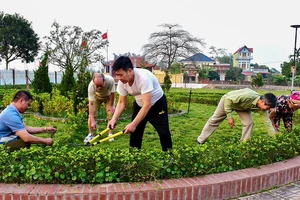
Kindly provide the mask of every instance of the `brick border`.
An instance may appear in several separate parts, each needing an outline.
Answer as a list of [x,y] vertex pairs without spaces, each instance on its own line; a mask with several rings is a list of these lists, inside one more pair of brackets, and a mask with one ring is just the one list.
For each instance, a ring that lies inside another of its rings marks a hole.
[[174,200],[223,199],[236,198],[246,194],[250,194],[273,188],[275,186],[279,186],[300,180],[300,156],[284,161],[262,166],[258,168],[251,168],[229,172],[208,175],[199,177],[165,180],[149,182],[102,184],[95,185],[87,184],[66,185],[60,184],[6,184],[0,183],[0,200],[117,200],[121,199],[128,200]]

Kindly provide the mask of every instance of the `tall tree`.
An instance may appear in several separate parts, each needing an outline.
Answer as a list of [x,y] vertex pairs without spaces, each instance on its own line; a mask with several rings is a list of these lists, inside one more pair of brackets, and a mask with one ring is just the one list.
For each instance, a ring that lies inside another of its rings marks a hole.
[[83,59],[87,59],[87,63],[94,63],[99,61],[103,62],[104,58],[99,50],[104,48],[105,45],[108,45],[108,40],[103,40],[101,31],[96,30],[92,30],[88,32],[84,32],[81,27],[73,26],[66,26],[62,27],[56,22],[54,22],[51,27],[50,36],[45,36],[46,41],[44,49],[52,51],[49,58],[51,63],[63,69],[67,69],[73,72],[77,71],[81,64]]
[[45,93],[43,92],[51,93],[52,91],[52,86],[50,82],[50,79],[48,75],[48,61],[49,53],[48,51],[42,56],[39,68],[35,71],[34,76],[32,83],[34,90],[37,93]]
[[35,57],[37,56],[40,44],[39,43],[39,38],[32,28],[30,22],[18,14],[17,13],[12,15],[8,14],[4,14],[4,12],[0,12],[0,62],[1,58],[5,60],[6,64],[6,69],[8,69],[9,63],[15,60],[20,59],[24,62],[25,61],[26,63],[33,62]]
[[233,61],[233,55],[229,53],[228,55],[227,50],[228,49],[221,48],[217,48],[214,46],[212,46],[209,48],[210,50],[209,54],[213,55],[216,58],[214,59],[220,63],[225,63],[230,64],[231,68],[232,67]]
[[[289,78],[293,77],[292,76],[292,68],[294,64],[293,58],[292,60],[288,61],[290,62],[285,62],[281,64],[281,73],[285,76]],[[296,71],[295,75],[299,75],[300,73],[300,63],[295,63],[297,64]]]
[[169,69],[174,61],[179,61],[179,59],[186,58],[196,53],[199,53],[200,51],[198,47],[199,45],[203,47],[205,46],[204,40],[200,38],[194,37],[188,32],[184,30],[182,30],[180,25],[176,24],[163,24],[158,26],[163,28],[163,30],[159,32],[155,32],[150,35],[149,39],[149,43],[142,46],[143,54],[147,60],[153,63],[160,63],[161,66],[165,65]]
[[227,55],[226,50],[227,49],[221,48],[216,48],[215,46],[211,46],[210,48],[209,46],[210,51],[209,54],[213,55],[217,61],[218,60],[220,62],[218,59],[219,59],[220,55],[221,56]]

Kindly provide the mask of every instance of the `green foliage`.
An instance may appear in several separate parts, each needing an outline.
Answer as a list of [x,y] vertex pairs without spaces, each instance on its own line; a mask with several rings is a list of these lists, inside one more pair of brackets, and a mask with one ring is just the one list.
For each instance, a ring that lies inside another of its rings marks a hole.
[[53,90],[52,98],[50,99],[49,100],[47,96],[43,96],[46,97],[42,100],[43,108],[43,113],[48,116],[59,117],[66,117],[69,113],[73,113],[73,101],[71,100],[67,97],[60,95],[58,90]]
[[208,78],[209,77],[208,72],[209,74],[209,68],[205,67],[204,67],[199,70],[199,74],[198,74],[200,78]]
[[6,69],[8,69],[8,64],[12,61],[20,59],[28,63],[34,61],[35,56],[37,56],[39,48],[39,38],[32,28],[30,22],[18,14],[17,13],[12,15],[10,14],[4,14],[4,12],[0,12],[0,58],[5,59],[6,65]]
[[276,75],[277,76],[273,76],[273,81],[275,85],[282,85],[286,83],[287,83],[287,80],[286,76],[282,76]]
[[[54,146],[48,147],[34,145],[29,149],[24,149],[10,153],[2,146],[0,146],[0,183],[42,183],[49,184],[53,183],[72,184],[85,183],[96,184],[118,182],[133,182],[198,176],[258,166],[284,160],[299,155],[300,148],[299,144],[300,140],[299,115],[295,113],[293,132],[285,134],[281,133],[272,137],[268,136],[263,123],[257,113],[253,112],[253,119],[255,124],[251,138],[246,142],[240,142],[242,125],[236,113],[233,114],[237,126],[232,129],[226,123],[222,123],[219,127],[204,145],[196,145],[195,140],[205,123],[213,113],[220,97],[228,90],[216,90],[194,89],[192,95],[192,102],[190,113],[177,117],[169,117],[173,143],[172,155],[168,152],[162,152],[158,135],[153,127],[148,124],[145,129],[142,149],[138,151],[134,149],[128,149],[129,135],[123,135],[110,142],[88,147],[74,147],[67,144],[72,143],[81,143],[86,134],[87,122],[79,115],[84,115],[82,111],[76,115],[68,115],[68,122],[38,120],[31,115],[24,115],[24,122],[30,126],[45,126],[49,124],[57,126],[58,131],[54,136]],[[172,88],[167,95],[169,107],[174,103],[181,104],[181,109],[187,107],[186,100],[189,96],[189,89],[178,89]],[[57,102],[57,107],[68,99],[53,99],[59,95],[59,91],[53,91],[52,99],[47,93],[38,94],[40,100]],[[129,119],[119,120],[115,131],[121,131],[131,120]],[[97,132],[106,127],[106,123],[99,123]],[[272,91],[277,94],[286,94],[291,91]],[[134,98],[129,98],[131,105]],[[262,94],[267,91],[258,91]]]
[[208,74],[209,79],[212,80],[220,80],[220,75],[215,71],[209,71]]
[[285,63],[281,64],[281,71],[282,75],[286,76],[284,77],[290,77],[288,78],[292,77],[291,68],[293,66],[293,62],[291,61],[287,62],[283,62]]
[[60,94],[66,97],[69,97],[69,93],[74,91],[75,83],[75,79],[73,74],[74,72],[72,68],[72,66],[68,66],[63,74],[61,84],[59,86]]
[[172,85],[171,78],[167,69],[165,72],[164,82],[163,85],[163,87],[162,87],[165,92],[168,92],[170,89]]
[[262,74],[257,74],[257,76],[252,80],[251,85],[252,87],[256,88],[260,87],[264,85],[263,77]]
[[219,57],[218,58],[219,63],[225,63],[230,64],[230,67],[232,67],[233,63],[233,55],[231,54],[227,55],[226,55]]
[[188,72],[185,71],[183,75],[184,83],[187,83],[189,78],[189,76]]
[[48,59],[50,52],[47,52],[43,55],[42,60],[42,61],[39,67],[35,72],[34,74],[34,78],[32,82],[32,84],[35,93],[46,93],[44,92],[51,93],[52,91],[52,86],[50,82],[50,79],[48,75]]
[[237,81],[242,80],[242,74],[241,76],[242,70],[243,69],[236,67],[231,67],[230,69],[226,71],[226,75],[225,76],[226,80]]
[[97,30],[92,30],[85,33],[81,27],[73,26],[62,26],[56,22],[54,22],[51,27],[50,35],[45,37],[45,41],[46,39],[44,50],[50,50],[51,52],[50,59],[51,63],[65,70],[72,70],[72,72],[78,71],[79,67],[81,66],[81,62],[84,57],[88,60],[88,63],[95,63],[99,61],[103,61],[104,58],[100,50],[104,48],[108,44],[108,40],[102,40],[101,35],[101,31]]
[[1,90],[1,99],[0,103],[1,107],[5,107],[4,108],[9,105],[10,105],[10,104],[13,100],[13,98],[15,94],[18,90],[14,89],[4,89],[6,90]]
[[297,156],[300,150],[299,144],[300,140],[300,133],[298,129],[290,134],[280,134],[271,138],[268,135],[253,137],[246,142],[232,141],[232,142],[217,140],[213,143],[197,146],[181,145],[183,146],[174,146],[172,156],[167,152],[157,151],[153,149],[142,150],[138,151],[134,149],[109,149],[93,147],[79,147],[75,148],[62,144],[49,147],[34,146],[29,149],[24,149],[10,153],[2,146],[0,146],[0,181],[3,183],[22,183],[51,184],[55,183],[68,184],[86,183],[95,184],[119,182],[141,182],[162,179],[168,179],[190,177],[235,170],[263,165],[291,158]]
[[173,74],[180,74],[181,72],[181,64],[177,62],[176,62],[172,64],[170,68],[170,73]]
[[88,96],[88,86],[92,78],[91,74],[90,73],[86,71],[87,65],[88,67],[88,61],[86,57],[84,57],[82,61],[81,65],[79,69],[78,79],[76,82],[75,87],[75,91],[73,92],[74,112],[76,116],[78,111],[78,110],[85,109],[87,108],[87,104],[88,104],[87,100],[86,100]]

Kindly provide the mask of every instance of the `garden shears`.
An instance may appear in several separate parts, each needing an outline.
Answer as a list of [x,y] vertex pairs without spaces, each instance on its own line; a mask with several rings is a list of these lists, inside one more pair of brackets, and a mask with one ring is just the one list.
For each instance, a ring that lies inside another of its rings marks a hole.
[[106,133],[111,129],[109,128],[107,128],[105,129],[99,133],[99,134],[89,141],[90,142],[85,143],[85,146],[94,146],[98,144],[102,143],[112,138],[114,138],[123,134],[124,134],[124,130],[122,131],[116,132],[118,133],[112,134],[112,135],[102,139],[96,142],[97,139]]

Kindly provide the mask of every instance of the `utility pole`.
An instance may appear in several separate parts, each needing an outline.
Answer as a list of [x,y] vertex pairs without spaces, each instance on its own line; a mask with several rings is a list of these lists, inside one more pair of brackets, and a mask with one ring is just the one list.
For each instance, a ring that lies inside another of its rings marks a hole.
[[171,65],[171,58],[172,50],[171,37],[171,28],[173,27],[169,26],[170,34],[170,45],[169,49],[170,47],[169,60],[169,64],[168,68],[170,69]]
[[289,27],[295,28],[295,36],[294,51],[294,66],[292,66],[292,80],[291,89],[291,93],[294,89],[294,81],[296,70],[296,61],[297,47],[296,48],[297,44],[297,30],[300,26],[300,25],[292,25]]

